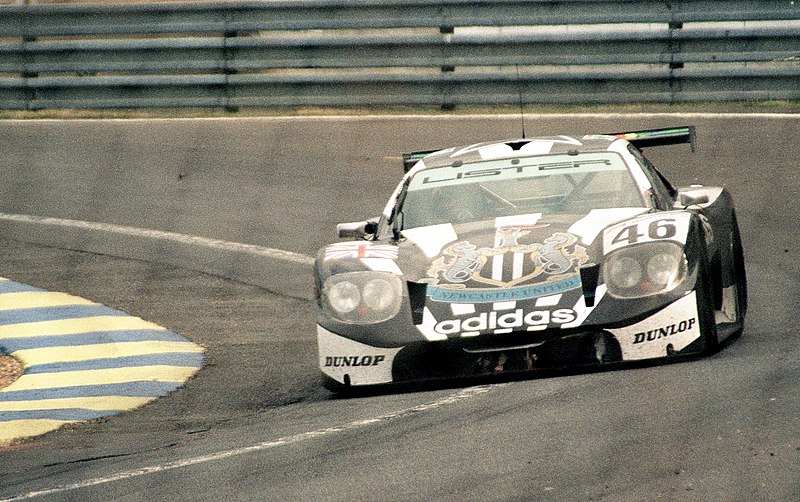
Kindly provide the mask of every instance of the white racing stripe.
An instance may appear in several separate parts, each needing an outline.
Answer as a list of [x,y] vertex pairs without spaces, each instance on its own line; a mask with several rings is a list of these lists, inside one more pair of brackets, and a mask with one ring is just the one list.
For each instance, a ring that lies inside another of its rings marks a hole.
[[458,239],[458,237],[451,223],[408,229],[402,231],[403,236],[420,248],[425,253],[427,257],[432,258],[439,254],[444,246]]
[[30,499],[36,497],[61,493],[104,484],[201,464],[275,448],[365,427],[370,425],[397,419],[460,402],[507,384],[494,384],[467,388],[431,402],[376,417],[359,420],[340,425],[297,434],[238,448],[226,450],[206,455],[187,458],[162,464],[158,464],[121,472],[104,477],[95,478],[71,484],[67,484],[30,492],[4,499],[0,499],[0,502],[7,502]]
[[151,239],[177,242],[185,244],[229,251],[242,252],[281,260],[310,265],[314,263],[314,257],[289,251],[263,247],[259,246],[190,235],[164,231],[137,228],[112,224],[29,215],[0,213],[0,220],[55,226],[75,228],[129,236],[142,237]]

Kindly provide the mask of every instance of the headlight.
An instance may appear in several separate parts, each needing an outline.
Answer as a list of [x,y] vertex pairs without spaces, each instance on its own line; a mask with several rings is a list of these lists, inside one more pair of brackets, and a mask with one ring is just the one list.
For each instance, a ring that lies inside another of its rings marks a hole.
[[372,279],[364,285],[363,292],[363,300],[364,304],[373,310],[382,312],[390,308],[394,303],[397,296],[393,286],[389,281],[382,279]]
[[325,281],[322,290],[323,305],[331,316],[341,321],[350,323],[363,324],[382,322],[396,315],[399,311],[401,306],[403,293],[402,282],[397,276],[390,273],[365,271],[338,274],[330,277]]
[[663,253],[659,253],[650,258],[647,263],[647,274],[649,279],[658,287],[664,287],[669,285],[674,282],[680,270],[680,266],[679,257],[673,254]]
[[679,245],[669,242],[656,242],[623,248],[609,254],[603,266],[603,278],[611,295],[620,298],[636,298],[666,292],[672,290],[682,281],[686,274],[687,266],[683,250]]
[[342,314],[348,313],[356,309],[361,302],[361,294],[358,286],[346,280],[334,284],[329,288],[327,297],[330,305],[334,310]]
[[607,281],[615,287],[623,289],[632,288],[640,282],[642,275],[642,268],[638,261],[629,257],[622,256],[614,260],[609,260],[608,267],[608,274]]

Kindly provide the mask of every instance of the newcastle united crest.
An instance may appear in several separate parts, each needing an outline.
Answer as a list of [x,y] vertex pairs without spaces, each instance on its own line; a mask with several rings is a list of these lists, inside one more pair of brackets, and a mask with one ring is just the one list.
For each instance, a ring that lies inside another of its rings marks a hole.
[[530,233],[529,229],[517,227],[497,228],[494,247],[479,248],[468,241],[458,241],[445,248],[439,258],[434,261],[428,272],[430,278],[429,293],[434,300],[471,303],[502,301],[551,295],[581,286],[576,268],[588,261],[586,248],[578,244],[576,236],[563,232],[556,232],[541,243],[521,243],[524,237]]

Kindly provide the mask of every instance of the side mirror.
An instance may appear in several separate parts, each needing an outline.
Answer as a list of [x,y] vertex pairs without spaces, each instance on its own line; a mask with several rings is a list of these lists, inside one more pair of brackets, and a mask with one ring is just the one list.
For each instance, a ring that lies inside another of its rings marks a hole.
[[679,198],[681,206],[686,207],[694,205],[708,204],[709,200],[709,196],[707,192],[703,191],[696,191],[698,192],[681,193]]
[[337,224],[337,233],[339,238],[349,238],[364,239],[375,234],[377,230],[378,226],[377,222],[373,220],[368,220],[368,221],[345,223]]

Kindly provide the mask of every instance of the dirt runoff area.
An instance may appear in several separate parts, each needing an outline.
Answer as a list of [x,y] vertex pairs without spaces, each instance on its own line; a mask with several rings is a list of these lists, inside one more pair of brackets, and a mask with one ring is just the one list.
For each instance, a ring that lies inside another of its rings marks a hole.
[[23,366],[16,358],[6,355],[0,355],[0,389],[4,388],[16,381],[23,373]]

